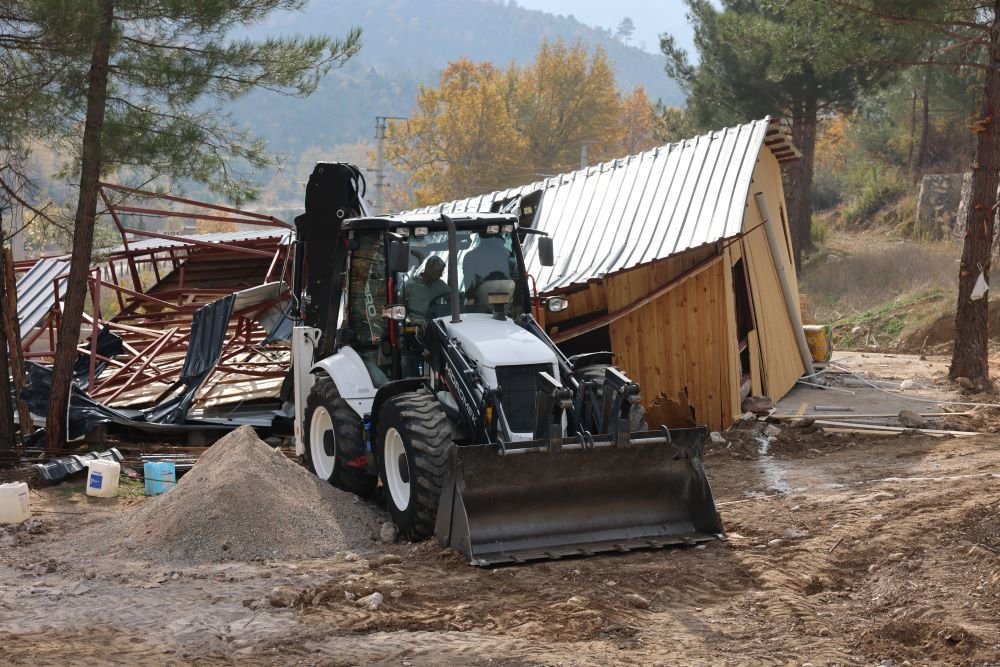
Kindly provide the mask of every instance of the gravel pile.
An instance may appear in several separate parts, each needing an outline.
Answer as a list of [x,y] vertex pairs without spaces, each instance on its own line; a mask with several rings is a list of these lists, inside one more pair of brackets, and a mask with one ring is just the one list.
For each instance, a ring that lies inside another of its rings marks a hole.
[[332,487],[260,440],[250,426],[243,426],[218,441],[203,454],[195,466],[167,493],[147,500],[124,513],[118,544],[125,552],[155,560],[190,563],[217,561],[325,557],[340,551],[372,550],[381,525],[389,516],[352,495]]

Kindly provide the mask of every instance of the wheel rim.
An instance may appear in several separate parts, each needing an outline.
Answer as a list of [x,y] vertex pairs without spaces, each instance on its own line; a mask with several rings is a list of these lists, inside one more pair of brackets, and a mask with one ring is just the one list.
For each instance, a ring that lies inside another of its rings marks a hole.
[[387,431],[383,445],[384,468],[387,485],[394,504],[398,510],[403,511],[408,507],[410,499],[410,489],[408,461],[404,444],[400,434],[395,428],[390,427]]
[[333,422],[329,413],[324,407],[320,406],[314,410],[311,421],[309,433],[310,455],[314,471],[319,478],[329,481],[333,475],[336,463],[335,456]]

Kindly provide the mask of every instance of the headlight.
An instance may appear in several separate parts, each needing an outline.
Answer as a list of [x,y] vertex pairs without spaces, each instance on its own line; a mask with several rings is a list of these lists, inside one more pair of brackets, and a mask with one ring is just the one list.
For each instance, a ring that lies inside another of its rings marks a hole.
[[407,312],[405,305],[392,305],[384,308],[382,312],[382,317],[397,321],[405,321]]
[[569,306],[568,301],[564,298],[556,296],[546,298],[544,306],[546,310],[550,312],[560,312],[564,310]]
[[414,230],[414,236],[420,237],[425,236],[429,233],[429,227],[416,227]]

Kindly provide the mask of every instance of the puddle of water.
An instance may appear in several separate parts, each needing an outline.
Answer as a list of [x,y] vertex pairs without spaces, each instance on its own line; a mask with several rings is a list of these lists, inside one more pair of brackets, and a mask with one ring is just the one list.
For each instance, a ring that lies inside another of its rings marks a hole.
[[787,482],[785,472],[786,466],[778,462],[769,454],[770,438],[763,435],[758,435],[754,437],[758,445],[758,457],[757,462],[769,489],[785,494],[800,492],[810,487],[793,487]]

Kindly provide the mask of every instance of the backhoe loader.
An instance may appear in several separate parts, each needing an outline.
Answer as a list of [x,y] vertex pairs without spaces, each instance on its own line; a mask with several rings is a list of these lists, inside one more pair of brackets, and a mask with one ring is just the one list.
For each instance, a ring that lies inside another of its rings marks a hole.
[[544,265],[552,265],[553,241],[507,213],[370,217],[363,204],[364,179],[354,166],[321,162],[307,185],[306,212],[296,219],[293,352],[296,451],[318,477],[367,497],[381,484],[386,504],[401,536],[416,541],[433,535],[477,566],[700,542],[720,537],[723,531],[700,459],[706,428],[647,429],[643,420],[638,386],[612,365],[610,352],[566,358],[537,322],[532,309],[561,310],[567,303],[559,297],[540,299],[530,291],[521,244],[530,238]]

